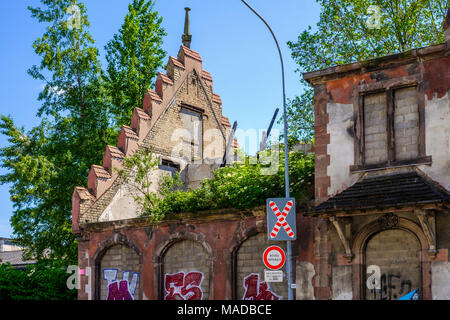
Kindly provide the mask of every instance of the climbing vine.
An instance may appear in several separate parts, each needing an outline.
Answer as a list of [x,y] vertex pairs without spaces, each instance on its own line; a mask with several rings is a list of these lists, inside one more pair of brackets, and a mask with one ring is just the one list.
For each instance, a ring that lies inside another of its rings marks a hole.
[[[121,177],[138,191],[134,199],[141,206],[141,215],[150,217],[155,223],[174,213],[179,213],[228,208],[246,209],[265,204],[265,200],[270,197],[283,197],[285,192],[284,185],[284,167],[281,163],[275,174],[270,175],[264,174],[263,165],[259,164],[252,164],[247,161],[242,164],[236,163],[230,166],[213,170],[212,178],[203,180],[200,187],[192,190],[185,188],[178,173],[172,175],[163,175],[157,186],[157,191],[151,191],[149,173],[157,167],[157,163],[150,151],[140,151],[125,161],[124,169],[120,171]],[[313,197],[314,165],[314,155],[304,153],[300,151],[289,152],[290,190],[291,196],[296,198],[297,206],[306,206]],[[284,155],[280,153],[280,159],[284,159]]]

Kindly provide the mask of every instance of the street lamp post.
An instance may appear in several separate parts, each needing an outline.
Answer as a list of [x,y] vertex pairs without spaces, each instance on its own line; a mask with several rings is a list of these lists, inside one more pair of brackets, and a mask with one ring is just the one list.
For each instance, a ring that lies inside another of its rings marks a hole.
[[[281,65],[282,77],[283,103],[283,111],[284,133],[285,172],[285,197],[288,198],[290,197],[289,185],[289,178],[288,155],[288,141],[287,134],[288,128],[286,112],[286,106],[285,83],[284,65],[281,50],[279,46],[278,42],[272,30],[266,21],[244,0],[241,0],[266,26],[269,30],[276,44],[279,53]],[[287,240],[286,244],[287,248],[287,255],[286,268],[288,283],[288,300],[293,300],[292,277],[292,245],[290,240]]]

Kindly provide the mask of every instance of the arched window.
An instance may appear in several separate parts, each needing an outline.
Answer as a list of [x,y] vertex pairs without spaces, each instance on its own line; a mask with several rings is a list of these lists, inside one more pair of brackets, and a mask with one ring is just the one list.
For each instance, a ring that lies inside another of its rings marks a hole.
[[99,277],[98,282],[99,286],[98,290],[100,300],[134,300],[139,299],[140,289],[140,258],[134,249],[122,244],[117,244],[107,248],[99,264]]

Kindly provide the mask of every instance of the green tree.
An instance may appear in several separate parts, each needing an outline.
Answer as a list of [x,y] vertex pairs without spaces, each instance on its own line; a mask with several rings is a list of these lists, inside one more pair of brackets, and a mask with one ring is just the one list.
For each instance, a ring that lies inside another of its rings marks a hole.
[[[449,0],[317,0],[322,9],[319,21],[314,29],[310,26],[300,34],[297,40],[288,42],[292,57],[298,65],[297,72],[302,73],[321,69],[335,65],[339,65],[402,52],[415,48],[442,43],[444,39],[442,24],[447,10],[450,4]],[[290,101],[288,112],[291,139],[300,140],[310,140],[313,135],[313,90],[301,79],[303,93],[299,96]]]
[[[38,98],[41,104],[37,114],[41,119],[40,125],[28,131],[15,125],[12,117],[0,116],[0,132],[8,138],[9,145],[0,150],[1,165],[8,172],[0,177],[0,183],[11,183],[10,192],[14,207],[11,223],[17,243],[27,248],[25,256],[41,259],[49,254],[50,258],[65,259],[70,263],[77,262],[77,243],[71,232],[71,200],[74,187],[86,185],[88,172],[92,164],[101,163],[106,144],[115,144],[117,140],[117,126],[121,120],[129,123],[132,108],[138,104],[161,62],[164,53],[161,49],[161,38],[165,33],[160,27],[161,19],[152,11],[153,1],[132,1],[123,27],[106,48],[109,65],[107,75],[102,71],[94,41],[88,31],[89,23],[86,8],[81,1],[67,0],[41,0],[41,7],[28,7],[33,18],[47,26],[43,35],[34,42],[33,47],[37,55],[41,57],[40,64],[31,67],[28,71],[33,78],[43,82],[43,89]],[[118,101],[113,88],[124,94]],[[127,104],[127,110],[123,109],[123,103]]]
[[119,31],[105,47],[107,64],[105,79],[107,90],[112,102],[112,109],[117,125],[128,124],[134,107],[141,107],[144,95],[153,82],[157,74],[157,69],[163,66],[163,60],[166,54],[162,48],[163,38],[166,34],[165,30],[161,27],[162,19],[154,9],[154,0],[134,0],[129,6],[125,20]]
[[[28,132],[15,126],[11,118],[2,116],[0,124],[1,133],[7,136],[10,144],[0,150],[1,165],[9,171],[0,178],[0,183],[11,183],[10,193],[14,206],[14,211],[11,222],[18,244],[27,248],[27,256],[33,255],[37,259],[43,258],[45,252],[49,253],[50,257],[67,259],[73,262],[77,261],[77,248],[75,239],[71,232],[71,197],[74,186],[85,185],[88,172],[91,164],[100,162],[106,144],[112,142],[112,136],[107,105],[108,98],[101,82],[101,70],[98,58],[98,51],[94,46],[94,41],[87,30],[89,25],[85,6],[79,2],[75,5],[76,11],[72,11],[73,17],[69,16],[67,9],[76,4],[68,0],[41,0],[42,7],[28,7],[32,17],[47,25],[45,33],[33,43],[33,47],[37,55],[41,57],[41,65],[31,67],[28,72],[34,78],[44,83],[44,87],[38,98],[41,104],[37,115],[42,118],[41,124]],[[72,24],[67,22],[72,18],[77,20]]]
[[37,264],[28,265],[25,270],[14,269],[10,264],[4,264],[0,265],[0,300],[75,300],[77,297],[77,289],[68,290],[66,282],[69,276],[66,272],[66,266],[56,261],[43,261]]
[[153,222],[157,223],[162,217],[157,209],[161,201],[161,193],[153,191],[156,190],[161,191],[158,185],[152,187],[154,179],[154,174],[158,167],[159,162],[157,157],[153,155],[152,151],[148,149],[140,149],[130,157],[125,158],[123,164],[123,169],[118,170],[119,177],[129,188],[135,201],[138,205],[142,214],[145,214],[151,217]]

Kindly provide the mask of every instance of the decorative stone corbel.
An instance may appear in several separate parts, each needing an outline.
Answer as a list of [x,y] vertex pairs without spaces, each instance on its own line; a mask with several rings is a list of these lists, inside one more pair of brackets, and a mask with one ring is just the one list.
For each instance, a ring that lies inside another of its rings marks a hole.
[[436,236],[435,219],[435,215],[433,211],[427,211],[416,209],[414,212],[417,217],[419,221],[426,238],[429,246],[428,253],[430,259],[434,259],[437,253],[436,246]]
[[[347,261],[349,264],[352,260],[354,255],[353,256],[349,239],[349,235],[346,236],[345,231],[342,226],[340,221],[334,216],[332,216],[328,219],[332,222],[345,249],[345,252],[344,257]],[[347,225],[349,226],[348,222]]]

